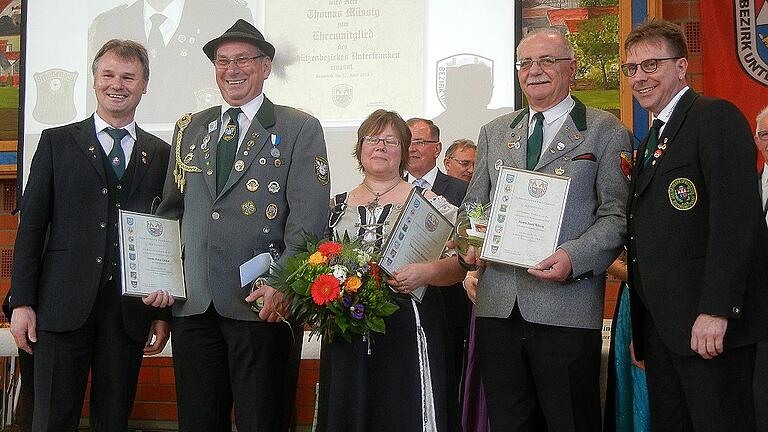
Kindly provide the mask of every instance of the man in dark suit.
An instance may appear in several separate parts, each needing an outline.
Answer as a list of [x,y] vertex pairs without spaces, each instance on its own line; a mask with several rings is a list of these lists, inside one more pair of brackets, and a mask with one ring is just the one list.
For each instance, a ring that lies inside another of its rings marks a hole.
[[[239,267],[261,253],[270,252],[281,266],[305,244],[305,232],[321,237],[327,224],[330,182],[325,143],[319,120],[293,108],[273,104],[263,93],[264,81],[270,76],[275,49],[252,24],[240,19],[230,29],[204,45],[203,51],[212,63],[208,72],[214,72],[224,103],[178,120],[172,145],[176,157],[171,160],[159,213],[181,220],[187,300],[173,306],[173,348],[180,431],[230,432],[233,404],[238,432],[286,431],[294,402],[304,327],[294,322],[292,329],[281,321],[289,316],[281,295],[267,284],[249,294],[241,285]],[[255,313],[247,303],[263,299],[263,308]]]
[[[768,407],[768,339],[758,343],[757,348],[757,353],[755,365],[755,376],[753,388],[755,395],[755,404],[757,420],[757,431],[768,431],[768,411],[764,408]],[[756,117],[756,130],[754,138],[755,144],[763,160],[763,165],[760,171],[759,182],[759,189],[765,222],[768,224],[768,107],[765,107]]]
[[140,129],[134,121],[135,110],[146,90],[149,68],[146,50],[139,44],[131,41],[113,40],[103,46],[94,59],[95,78],[93,86],[98,102],[95,114],[84,121],[43,131],[31,168],[30,174],[21,205],[21,217],[15,247],[9,303],[12,309],[11,330],[18,347],[34,355],[34,408],[33,431],[74,431],[78,427],[89,370],[91,374],[90,417],[92,431],[125,430],[133,403],[142,355],[160,353],[169,336],[167,317],[160,308],[172,303],[172,298],[167,292],[156,292],[143,299],[121,296],[117,220],[119,208],[148,213],[160,198],[169,155],[169,145]]
[[628,62],[621,67],[638,102],[653,115],[653,125],[648,137],[639,148],[633,170],[628,211],[628,256],[633,332],[633,348],[637,359],[645,360],[653,431],[755,431],[752,384],[756,342],[768,333],[768,290],[766,247],[768,236],[756,187],[756,154],[748,123],[739,110],[727,101],[703,97],[689,88],[686,80],[688,50],[681,28],[662,20],[654,20],[633,30],[625,41]]
[[[105,41],[117,37],[138,41],[146,45],[152,64],[153,79],[136,115],[137,121],[144,123],[171,123],[177,120],[180,112],[196,111],[218,103],[220,99],[215,82],[208,69],[209,63],[199,52],[203,44],[220,34],[238,18],[253,20],[252,14],[245,2],[238,0],[138,0],[129,5],[119,5],[96,16],[89,27],[89,60]],[[89,108],[95,102],[89,98]]]
[[[440,132],[438,127],[430,120],[419,118],[412,118],[407,121],[412,137],[409,152],[409,161],[407,169],[406,180],[416,186],[420,186],[446,198],[450,203],[458,207],[465,196],[468,183],[464,181],[444,174],[436,165],[437,159],[441,152]],[[457,430],[459,421],[458,417],[459,413],[460,385],[462,380],[466,341],[468,332],[471,304],[461,284],[455,284],[438,290],[442,296],[449,335],[446,346],[448,365],[448,387],[451,393],[448,397],[451,430]]]

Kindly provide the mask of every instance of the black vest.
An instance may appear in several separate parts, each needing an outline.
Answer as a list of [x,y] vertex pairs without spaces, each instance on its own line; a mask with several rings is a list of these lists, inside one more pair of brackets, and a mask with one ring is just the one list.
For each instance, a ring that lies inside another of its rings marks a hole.
[[103,150],[100,153],[107,181],[107,185],[109,201],[107,219],[107,240],[105,246],[104,263],[100,287],[104,285],[111,278],[119,288],[121,275],[120,276],[119,265],[120,255],[118,245],[118,210],[124,206],[128,199],[131,188],[131,184],[135,169],[135,154],[136,144],[134,144],[134,150],[130,159],[130,162],[125,171],[122,179],[118,179],[107,156]]

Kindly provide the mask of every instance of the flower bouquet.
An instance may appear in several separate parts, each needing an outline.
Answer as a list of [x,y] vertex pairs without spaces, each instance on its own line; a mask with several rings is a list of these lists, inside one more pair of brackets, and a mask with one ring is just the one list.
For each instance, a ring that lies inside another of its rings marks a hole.
[[464,203],[465,209],[465,213],[460,217],[455,226],[454,239],[457,247],[462,254],[465,254],[470,246],[481,248],[483,244],[488,224],[491,203],[485,205],[475,202]]
[[375,255],[366,252],[360,243],[345,236],[343,240],[333,241],[307,239],[306,249],[289,258],[286,265],[276,267],[272,283],[273,287],[287,296],[293,318],[310,326],[310,336],[321,336],[331,342],[337,336],[351,342],[353,335],[361,335],[368,339],[374,333],[386,333],[384,318],[391,315],[400,308],[391,300],[391,291],[383,280]]

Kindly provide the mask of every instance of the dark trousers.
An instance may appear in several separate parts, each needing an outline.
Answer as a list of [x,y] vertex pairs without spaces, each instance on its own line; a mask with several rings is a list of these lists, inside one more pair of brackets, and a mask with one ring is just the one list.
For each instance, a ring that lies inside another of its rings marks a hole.
[[231,412],[234,406],[237,430],[241,432],[281,432],[289,430],[294,403],[302,341],[303,328],[294,322],[293,331],[284,323],[269,323],[234,320],[219,316],[212,304],[204,314],[173,318],[172,339],[180,432],[231,432]]
[[130,339],[126,333],[122,321],[119,289],[112,283],[107,283],[99,292],[92,312],[84,325],[75,331],[59,332],[37,331],[38,341],[34,346],[34,396],[33,431],[76,431],[79,424],[89,372],[91,372],[91,385],[89,403],[89,414],[91,430],[95,432],[124,431],[133,406],[144,344]]
[[20,386],[19,393],[13,417],[13,424],[18,426],[22,432],[26,432],[30,431],[32,426],[34,399],[34,357],[25,351],[18,349],[18,363]]
[[644,350],[650,409],[651,429],[655,432],[684,432],[695,431],[747,432],[755,430],[755,418],[752,387],[755,357],[755,345],[728,349],[713,359],[706,360],[697,355],[680,356],[668,350],[659,336],[650,314],[646,314],[643,320],[643,330]]
[[758,432],[768,432],[768,340],[758,342],[755,365],[754,386],[753,384],[754,393],[757,427]]
[[577,431],[601,431],[601,418],[599,388],[599,376],[601,353],[601,334],[599,330],[558,327],[527,322],[521,317],[517,304],[509,318],[476,318],[477,349],[491,427],[493,432],[540,431],[562,432]]
[[448,421],[449,431],[461,431],[461,402],[463,398],[462,388],[466,360],[466,342],[467,328],[461,327],[449,327],[446,342],[447,385]]

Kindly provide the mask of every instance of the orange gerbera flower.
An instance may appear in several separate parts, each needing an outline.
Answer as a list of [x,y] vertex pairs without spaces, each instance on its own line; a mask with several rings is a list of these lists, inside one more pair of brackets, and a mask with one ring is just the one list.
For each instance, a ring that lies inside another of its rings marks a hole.
[[322,274],[311,285],[310,290],[314,303],[318,305],[324,305],[339,298],[340,294],[339,285],[339,281],[332,274]]
[[327,257],[325,256],[320,252],[314,252],[308,259],[308,263],[313,266],[317,265],[324,264],[327,262]]
[[356,293],[362,284],[362,282],[360,278],[356,276],[351,276],[346,279],[345,284],[345,291],[349,293]]

